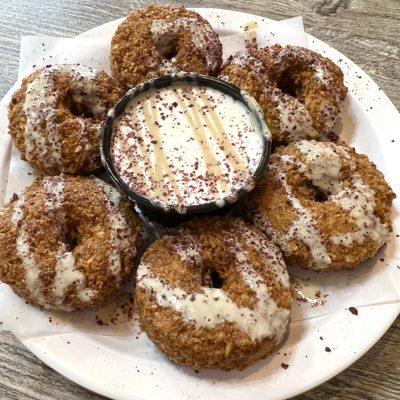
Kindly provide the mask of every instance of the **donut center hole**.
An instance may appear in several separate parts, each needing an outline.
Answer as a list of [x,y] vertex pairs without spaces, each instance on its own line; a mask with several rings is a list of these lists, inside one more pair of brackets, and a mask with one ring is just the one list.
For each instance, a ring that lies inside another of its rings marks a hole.
[[295,83],[293,78],[290,73],[284,73],[277,82],[277,86],[282,92],[291,96],[297,98],[299,90],[298,86]]
[[64,243],[66,244],[67,250],[68,251],[72,251],[77,247],[78,243],[78,234],[77,229],[72,227],[68,227],[67,231],[65,232],[64,239]]
[[211,270],[210,273],[211,283],[213,288],[221,288],[223,285],[223,280],[221,276],[217,271],[213,270]]
[[177,35],[174,33],[169,32],[165,32],[165,33],[161,35],[155,40],[155,44],[158,51],[163,57],[169,60],[170,60],[177,56],[178,52],[177,47]]
[[84,91],[75,89],[72,89],[67,92],[64,103],[67,109],[75,116],[87,119],[88,118],[95,118],[105,110],[105,109],[98,97],[93,93],[88,93]]
[[311,190],[313,194],[313,197],[314,201],[319,202],[324,202],[328,200],[328,195],[322,191],[317,187],[311,184]]
[[203,285],[204,286],[212,288],[216,288],[218,289],[222,287],[224,283],[223,279],[221,275],[218,271],[211,267],[207,269],[203,270],[203,279],[202,277],[203,283],[202,281]]

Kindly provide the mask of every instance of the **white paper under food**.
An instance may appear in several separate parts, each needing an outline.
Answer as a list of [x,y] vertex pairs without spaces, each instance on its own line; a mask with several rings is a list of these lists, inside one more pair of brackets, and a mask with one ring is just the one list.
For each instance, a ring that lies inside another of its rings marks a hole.
[[301,17],[297,17],[281,21],[272,21],[268,20],[262,27],[250,21],[246,27],[246,31],[240,34],[234,34],[220,37],[220,39],[223,45],[223,59],[225,60],[230,56],[241,50],[245,47],[245,39],[252,36],[257,39],[257,43],[261,46],[270,46],[275,44],[279,44],[283,46],[288,45],[307,47],[307,38],[303,30],[303,23]]
[[21,40],[18,78],[21,79],[25,77],[35,70],[50,64],[70,63],[87,65],[110,73],[109,52],[111,38],[61,38],[41,36],[23,36]]
[[[396,302],[399,298],[399,294],[394,283],[400,279],[400,270],[395,259],[398,246],[392,244],[381,250],[379,255],[353,272],[329,273],[313,273],[290,267],[290,272],[294,281],[295,297],[304,299],[294,301],[292,322],[314,318],[339,311],[349,307],[360,307],[372,304]],[[27,304],[6,285],[0,283],[0,328],[12,330],[19,338],[29,338],[68,332],[82,332],[100,335],[122,336],[126,337],[137,333],[138,329],[134,315],[128,315],[133,308],[131,303],[133,283],[128,284],[116,299],[103,307],[82,312],[67,313],[59,312],[43,312]],[[60,63],[82,63],[109,72],[109,62],[108,57],[111,35],[117,25],[114,23],[109,26],[109,37],[80,37],[76,38],[22,37],[19,72],[19,77],[23,78],[35,69],[49,64]],[[251,20],[246,26],[253,29],[259,42],[264,45],[277,43],[307,46],[301,17],[279,22],[266,21],[264,26],[255,27]],[[0,135],[0,171],[7,171],[7,166],[10,162],[6,195],[6,199],[32,182],[36,174],[27,163],[21,161],[17,151],[13,149],[10,160],[11,147],[9,137]],[[223,31],[220,36],[224,46],[224,58],[243,48],[244,44],[243,35]],[[3,134],[7,131],[7,114],[6,107],[10,97],[9,92],[0,107],[0,128]],[[352,120],[354,125],[363,118],[362,114],[352,109]],[[7,174],[3,172],[0,176],[0,190],[4,189],[7,182]],[[378,260],[384,256],[384,261]]]

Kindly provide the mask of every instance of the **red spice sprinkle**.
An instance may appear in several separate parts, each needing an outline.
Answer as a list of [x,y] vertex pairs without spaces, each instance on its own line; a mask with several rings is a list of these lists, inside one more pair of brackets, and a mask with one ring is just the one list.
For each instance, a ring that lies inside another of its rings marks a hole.
[[358,315],[358,309],[354,307],[349,307],[348,310],[354,315]]

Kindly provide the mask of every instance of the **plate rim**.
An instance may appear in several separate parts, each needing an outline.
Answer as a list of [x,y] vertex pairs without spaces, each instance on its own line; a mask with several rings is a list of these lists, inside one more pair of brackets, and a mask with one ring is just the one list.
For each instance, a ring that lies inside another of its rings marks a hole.
[[[115,391],[93,381],[90,381],[76,375],[72,369],[62,365],[62,361],[51,356],[45,344],[47,340],[30,338],[29,339],[16,337],[34,354],[46,364],[62,375],[79,385],[89,390],[112,398],[121,399],[127,398]],[[341,364],[339,368],[332,369],[331,373],[318,376],[320,378],[291,391],[287,391],[283,396],[274,397],[275,400],[287,398],[287,396],[294,396],[309,390],[327,381],[350,366],[366,353],[370,348],[374,346],[389,328],[400,313],[400,302],[383,305],[377,305],[371,306],[372,308],[383,307],[393,307],[393,312],[384,325],[378,325],[379,329],[374,330],[375,335],[356,355],[350,358],[348,362]],[[306,33],[306,35],[309,40],[309,48],[314,43],[319,47],[326,48],[334,52],[344,59],[353,68],[360,72],[368,78],[368,83],[374,85],[374,89],[379,87],[371,77],[346,56],[328,44],[310,34]],[[220,8],[201,7],[192,9],[197,10],[205,10],[219,14],[224,13],[234,13],[243,18],[248,18],[268,20],[269,18],[255,14]],[[124,18],[122,17],[97,26],[77,36],[89,36],[99,30],[104,29],[106,25],[115,23],[115,22]],[[382,91],[379,92],[385,105],[391,105],[392,110],[400,122],[400,115],[390,98]],[[60,337],[69,337],[69,336],[85,338],[85,334],[77,332],[73,333],[54,335]],[[143,397],[128,397],[134,399],[143,400]],[[15,86],[14,84],[4,97],[6,97]]]

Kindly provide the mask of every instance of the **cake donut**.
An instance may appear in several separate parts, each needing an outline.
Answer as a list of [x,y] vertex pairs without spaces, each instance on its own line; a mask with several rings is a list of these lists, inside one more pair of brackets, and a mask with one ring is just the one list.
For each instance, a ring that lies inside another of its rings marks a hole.
[[0,265],[0,280],[33,305],[43,309],[68,311],[79,310],[102,303],[113,297],[130,274],[140,237],[141,229],[139,218],[128,201],[123,198],[115,188],[99,179],[86,177],[70,177],[61,175],[37,180],[19,195],[15,195],[0,213],[0,257],[2,261]]
[[155,241],[146,251],[137,270],[136,301],[141,327],[161,351],[170,359],[180,364],[191,366],[196,369],[213,368],[221,370],[242,369],[259,359],[266,357],[283,339],[289,319],[292,300],[288,274],[279,249],[254,227],[240,220],[211,217],[192,221],[181,227],[173,234]]
[[143,81],[156,77],[181,71],[201,73],[207,75],[215,75],[219,72],[222,61],[222,47],[217,34],[206,20],[197,13],[181,7],[150,5],[149,7],[131,12],[126,19],[118,28],[112,39],[110,61],[113,76],[122,82],[125,86],[132,87]]
[[123,90],[117,81],[103,72],[81,65],[50,65],[36,71],[23,80],[21,87],[13,96],[9,106],[9,131],[20,154],[22,159],[30,163],[32,167],[48,175],[56,175],[60,173],[74,174],[89,174],[101,167],[99,146],[102,126],[107,110],[115,104],[123,94]]
[[282,47],[277,45],[260,49],[252,45],[245,50],[237,53],[229,58],[223,67],[221,73],[222,78],[249,92],[260,103],[274,140],[279,143],[288,143],[304,139],[325,139],[342,109],[347,92],[343,82],[343,74],[339,67],[331,61],[317,53],[302,47],[290,46]]
[[370,258],[388,241],[392,228],[390,217],[391,204],[395,196],[383,176],[366,156],[358,154],[352,148],[331,143],[304,140],[277,149],[271,158],[270,168],[265,178],[259,184],[251,200],[254,224],[267,235],[281,248],[286,262],[317,271],[351,269]]

